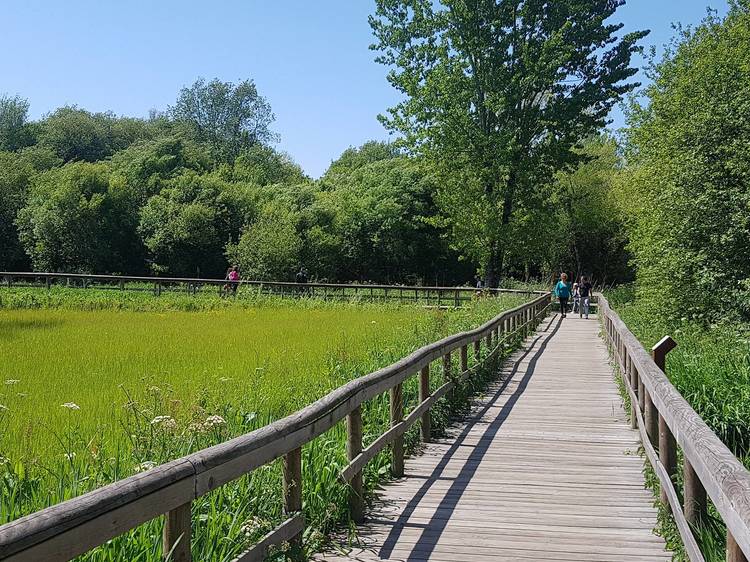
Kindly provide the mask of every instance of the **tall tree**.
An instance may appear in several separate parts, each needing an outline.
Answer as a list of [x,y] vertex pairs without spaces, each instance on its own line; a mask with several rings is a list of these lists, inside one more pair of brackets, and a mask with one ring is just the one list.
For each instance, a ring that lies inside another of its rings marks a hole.
[[258,93],[255,83],[251,80],[246,80],[236,85],[230,82],[222,82],[217,79],[207,82],[201,78],[190,87],[183,88],[174,106],[169,109],[170,116],[177,121],[186,124],[199,141],[209,143],[220,157],[232,160],[244,150],[256,144],[269,143],[275,139],[275,135],[270,129],[270,125],[275,119],[268,101]]
[[29,101],[16,95],[12,97],[4,95],[0,97],[0,151],[14,151],[29,145],[33,144],[33,136],[27,122],[28,117]]
[[381,119],[390,130],[403,133],[405,144],[428,159],[449,181],[444,181],[440,202],[453,227],[456,243],[466,254],[482,262],[489,281],[494,283],[503,269],[504,246],[510,242],[511,222],[521,209],[533,206],[541,188],[549,185],[554,172],[578,161],[582,154],[575,150],[581,140],[606,124],[610,108],[638,84],[626,82],[637,71],[629,66],[637,41],[649,33],[641,31],[616,37],[623,24],[607,23],[625,0],[445,0],[439,4],[429,0],[377,0],[376,14],[369,19],[377,41],[373,48],[381,53],[377,60],[392,68],[387,78],[406,98]]

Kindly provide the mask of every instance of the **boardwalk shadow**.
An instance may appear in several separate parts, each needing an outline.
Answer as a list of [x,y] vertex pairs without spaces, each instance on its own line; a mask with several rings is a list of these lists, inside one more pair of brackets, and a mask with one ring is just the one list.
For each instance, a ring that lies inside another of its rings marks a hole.
[[[392,523],[391,529],[378,554],[381,559],[389,559],[398,542],[402,531],[406,527],[415,527],[422,528],[422,533],[406,560],[426,560],[433,551],[458,503],[501,427],[528,385],[538,362],[549,341],[560,328],[561,320],[560,316],[554,316],[543,330],[536,335],[523,354],[515,362],[511,370],[495,393],[480,410],[472,415],[473,420],[467,423],[433,471],[406,506],[396,521]],[[452,457],[462,446],[471,431],[501,396],[520,369],[522,363],[531,354],[531,358],[519,383],[518,387],[508,399],[497,416],[489,424],[458,474],[453,481],[427,525],[416,525],[408,523],[410,518],[433,484],[445,478],[441,476]],[[541,340],[541,345],[534,349]]]

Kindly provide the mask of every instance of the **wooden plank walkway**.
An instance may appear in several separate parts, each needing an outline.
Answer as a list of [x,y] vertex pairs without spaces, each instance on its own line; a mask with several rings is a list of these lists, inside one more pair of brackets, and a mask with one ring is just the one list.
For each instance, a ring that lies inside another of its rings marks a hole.
[[355,541],[339,541],[329,552],[317,555],[315,560],[342,561],[448,561],[531,560],[610,561],[671,560],[663,539],[652,534],[657,518],[651,492],[645,489],[636,431],[629,428],[597,321],[570,316],[564,320],[555,314],[544,321],[539,330],[504,366],[502,380],[492,385],[463,425],[453,430],[448,438],[426,445],[423,454],[406,460],[406,476],[382,488]]

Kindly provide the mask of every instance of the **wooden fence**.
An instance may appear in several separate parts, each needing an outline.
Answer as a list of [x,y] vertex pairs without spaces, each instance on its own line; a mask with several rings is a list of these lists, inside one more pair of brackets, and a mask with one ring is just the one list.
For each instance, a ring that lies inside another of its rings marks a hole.
[[[664,374],[666,354],[677,345],[668,335],[653,347],[651,355],[645,350],[602,295],[598,295],[601,316],[608,341],[630,397],[632,427],[639,430],[645,454],[659,480],[661,501],[671,511],[690,560],[696,562],[705,560],[691,531],[706,519],[709,497],[727,527],[726,557],[728,562],[746,562],[750,554],[750,473],[689,405]],[[674,484],[677,480],[678,446],[683,452],[683,497],[681,502]]]
[[[507,343],[531,333],[551,306],[550,293],[545,293],[522,305],[501,314],[476,329],[451,336],[421,348],[396,363],[343,385],[309,406],[285,418],[250,433],[181,458],[0,526],[0,559],[14,562],[65,561],[88,551],[144,523],[164,514],[163,549],[176,562],[191,561],[191,501],[283,456],[283,503],[286,520],[258,543],[237,558],[235,562],[264,560],[270,546],[299,539],[303,530],[301,448],[346,418],[348,465],[341,471],[341,479],[350,485],[350,513],[355,522],[362,521],[364,514],[362,468],[380,451],[390,444],[392,457],[392,471],[395,476],[403,476],[403,435],[416,421],[421,420],[421,437],[427,441],[430,434],[430,407],[461,381],[469,378],[487,358],[503,351]],[[390,395],[390,429],[364,449],[362,440],[362,404],[386,392]],[[419,404],[405,417],[402,398],[402,383],[412,376],[419,376]],[[429,384],[430,365],[436,361],[442,364],[444,384],[431,394]],[[455,351],[458,355],[458,371],[453,373]]]
[[[466,287],[410,286],[370,284],[296,283],[290,282],[247,280],[231,283],[225,280],[214,279],[123,276],[33,272],[0,272],[3,287],[24,286],[45,287],[62,286],[129,291],[149,291],[158,296],[165,292],[179,292],[194,295],[210,289],[224,295],[234,284],[239,292],[250,290],[257,294],[270,294],[283,296],[316,298],[326,300],[397,300],[401,302],[418,302],[440,306],[458,306],[475,298],[478,289]],[[500,294],[541,295],[544,291],[509,289],[482,289],[483,296],[495,296]]]

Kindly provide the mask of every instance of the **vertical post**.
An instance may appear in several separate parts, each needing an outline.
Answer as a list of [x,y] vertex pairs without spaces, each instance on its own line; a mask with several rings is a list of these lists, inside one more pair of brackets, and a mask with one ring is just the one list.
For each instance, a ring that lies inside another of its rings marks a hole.
[[[424,402],[430,395],[430,368],[429,364],[421,369],[419,377],[419,399],[420,403]],[[421,423],[420,432],[422,441],[427,443],[430,439],[431,433],[431,424],[429,408],[421,417]]]
[[457,288],[455,291],[455,308],[458,308],[460,305],[460,292]]
[[707,512],[707,498],[706,491],[688,459],[684,457],[683,461],[684,493],[684,513],[687,520],[693,526],[698,525],[701,521],[705,521],[705,517]]
[[[664,467],[672,482],[677,470],[677,456],[676,441],[667,424],[663,416],[659,413],[659,453],[660,461]],[[666,509],[671,511],[668,501],[668,496],[662,487],[660,498]]]
[[45,276],[45,285],[47,290],[51,289],[50,288],[51,283],[50,282],[50,278],[49,276]]
[[658,445],[658,418],[659,418],[657,409],[652,401],[648,391],[644,388],[645,407],[644,409],[646,428],[647,433],[651,442],[652,446],[657,447]]
[[452,361],[451,352],[447,352],[443,357],[443,371],[444,379],[449,379],[451,375],[452,365]]
[[730,531],[728,529],[727,534],[726,557],[726,562],[749,562],[740,548]]
[[460,348],[460,369],[461,373],[465,373],[468,369],[468,348],[466,344]]
[[[349,461],[353,460],[362,452],[362,423],[361,408],[357,407],[352,412],[347,415],[347,456]],[[362,472],[358,471],[352,478],[350,482],[349,508],[352,519],[355,523],[361,523],[364,519],[364,493]]]
[[170,511],[165,514],[165,522],[163,530],[163,552],[165,559],[168,555],[170,562],[191,562],[191,502],[178,507]]
[[[639,383],[639,372],[634,368],[632,360],[629,355],[626,355],[626,360],[630,384],[638,399]],[[637,421],[637,414],[636,409],[639,408],[639,402],[631,400],[631,428],[634,429],[638,428]]]
[[479,363],[481,360],[481,339],[478,339],[473,342],[474,356],[476,363]]
[[488,354],[492,349],[492,331],[491,331],[489,332],[488,332],[485,339],[486,339],[486,345],[488,350]]
[[[284,513],[288,516],[302,511],[302,475],[301,448],[298,448],[284,455],[283,462],[283,484],[284,506]],[[293,538],[293,542],[298,543],[301,541],[301,534]]]
[[[677,460],[676,441],[662,415],[658,414],[659,444],[659,452],[660,460],[672,480],[677,470]],[[657,366],[665,373],[666,355],[678,345],[670,336],[666,336],[652,347],[652,357]],[[661,496],[661,500],[667,510],[669,508],[667,496],[662,488]]]
[[[402,384],[400,383],[390,389],[390,422],[391,428],[402,422],[403,418],[403,405]],[[399,436],[394,441],[392,445],[392,457],[391,472],[394,477],[402,477],[404,473],[404,457],[403,436]]]

